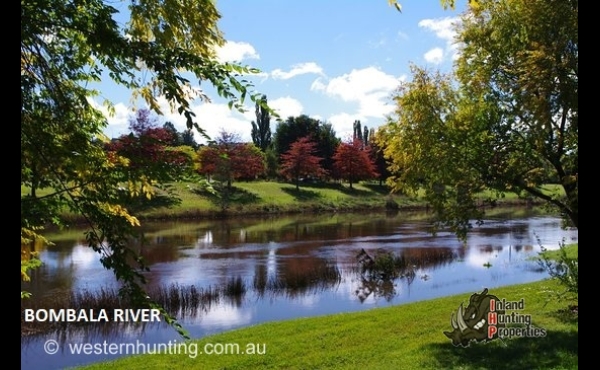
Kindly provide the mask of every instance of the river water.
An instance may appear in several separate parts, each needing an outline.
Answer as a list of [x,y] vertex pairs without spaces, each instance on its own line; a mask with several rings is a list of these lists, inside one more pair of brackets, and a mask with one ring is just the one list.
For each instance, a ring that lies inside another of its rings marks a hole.
[[[572,243],[578,240],[578,230],[562,229],[559,217],[525,209],[498,210],[488,216],[483,225],[474,227],[464,243],[448,232],[431,233],[428,214],[421,212],[287,216],[208,221],[145,223],[143,236],[132,242],[132,247],[143,255],[150,268],[147,289],[152,292],[200,292],[201,300],[173,307],[176,316],[193,338],[269,321],[370,309],[461,293],[472,293],[501,286],[540,280],[549,275],[529,258],[537,255],[541,246],[556,250],[561,242]],[[112,292],[118,287],[112,274],[101,266],[96,253],[86,246],[82,231],[76,229],[50,235],[55,245],[41,249],[40,256],[45,265],[33,273],[31,283],[22,283],[22,289],[33,292],[32,307],[70,307],[67,298],[73,293],[94,295],[101,291]],[[21,336],[21,369],[56,369],[120,357],[105,353],[75,354],[71,352],[73,344],[142,341],[148,343],[162,343],[181,339],[174,329],[163,323],[130,324],[103,323],[83,325],[66,325],[33,335]],[[390,253],[407,261],[407,273],[393,278],[378,279],[362,272],[356,256],[363,249],[374,258]],[[48,355],[48,340],[58,345],[58,353]]]

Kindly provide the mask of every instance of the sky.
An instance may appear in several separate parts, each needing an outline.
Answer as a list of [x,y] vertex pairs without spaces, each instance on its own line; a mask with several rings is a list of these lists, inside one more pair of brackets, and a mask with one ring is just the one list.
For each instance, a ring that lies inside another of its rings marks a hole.
[[[359,120],[370,129],[381,126],[394,108],[391,97],[402,81],[410,80],[410,65],[414,64],[432,70],[450,71],[458,53],[453,26],[466,8],[466,1],[458,1],[454,10],[444,10],[439,0],[400,0],[402,14],[389,5],[387,0],[318,0],[286,1],[278,0],[228,1],[222,0],[216,2],[221,18],[218,25],[228,42],[216,53],[222,62],[234,62],[260,69],[260,74],[248,78],[254,85],[254,91],[266,95],[270,106],[276,110],[283,119],[304,114],[332,125],[338,137],[344,139],[352,135],[354,121]],[[212,138],[224,131],[238,135],[244,141],[251,141],[251,121],[256,120],[253,103],[248,98],[246,112],[242,113],[229,109],[226,101],[218,97],[215,91],[203,84],[204,92],[211,98],[211,102],[195,101],[193,107],[198,122]],[[123,88],[102,83],[100,87],[102,96],[115,103],[116,113],[108,118],[109,124],[104,132],[110,137],[115,137],[128,132],[128,123],[132,115],[131,93]],[[159,118],[159,124],[170,120],[180,132],[185,129],[185,119],[176,113],[171,113],[163,98],[164,116]],[[277,121],[271,118],[272,133],[276,131]],[[198,135],[198,142],[205,141]]]

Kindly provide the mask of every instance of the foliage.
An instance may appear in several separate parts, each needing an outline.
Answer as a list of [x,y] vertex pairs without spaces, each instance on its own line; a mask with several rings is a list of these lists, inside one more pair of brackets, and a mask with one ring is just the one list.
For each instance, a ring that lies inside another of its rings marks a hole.
[[385,151],[381,144],[382,141],[377,138],[382,134],[377,130],[371,129],[368,138],[368,145],[370,148],[370,152],[371,158],[375,166],[375,170],[378,174],[377,178],[380,186],[391,176],[391,172],[389,170],[389,163],[384,154]]
[[278,176],[279,168],[279,159],[276,150],[271,146],[265,151],[266,167],[266,175],[268,179],[273,179]]
[[[412,66],[413,79],[402,84],[395,95],[397,109],[377,141],[384,148],[393,176],[388,180],[393,189],[415,193],[422,192],[437,214],[440,226],[448,226],[462,238],[471,226],[471,220],[481,220],[482,214],[474,195],[484,189],[495,190],[495,198],[502,197],[507,191],[526,192],[559,208],[574,226],[578,225],[578,137],[577,70],[578,51],[577,30],[577,6],[572,1],[480,1],[464,16],[458,39],[463,44],[455,75],[443,75]],[[542,184],[556,182],[562,186],[565,196],[543,193]]]
[[334,161],[333,157],[341,141],[337,136],[332,124],[330,123],[320,123],[318,131],[316,135],[316,154],[323,158],[321,164],[324,170],[331,174],[333,171],[333,165]]
[[265,164],[265,154],[260,151],[254,144],[241,142],[238,136],[222,130],[215,143],[200,148],[198,152],[198,157],[199,167],[198,172],[203,175],[207,175],[220,182],[226,183],[230,188],[232,181],[243,179],[249,180],[254,179],[264,174],[266,169]]
[[[104,149],[106,139],[102,132],[108,122],[93,99],[101,94],[92,88],[98,82],[112,82],[133,92],[132,100],[142,99],[152,111],[162,114],[157,100],[164,97],[172,109],[186,117],[187,127],[205,133],[195,120],[191,105],[194,99],[208,99],[200,90],[193,87],[189,78],[213,85],[219,95],[228,100],[231,108],[241,109],[247,95],[254,101],[261,95],[250,92],[251,85],[239,76],[259,71],[244,66],[219,62],[215,57],[215,48],[225,42],[217,26],[219,14],[212,0],[190,0],[159,2],[143,0],[128,3],[129,21],[121,25],[119,10],[104,0],[35,0],[21,2],[21,185],[31,189],[30,193],[21,197],[21,223],[22,251],[32,247],[31,242],[41,237],[41,228],[50,223],[61,224],[60,212],[68,211],[83,216],[90,227],[86,237],[89,246],[97,252],[104,267],[113,271],[121,286],[121,292],[141,306],[152,306],[143,290],[145,265],[142,259],[128,247],[128,237],[134,235],[139,225],[138,219],[125,208],[122,202],[123,182],[127,178],[126,191],[152,197],[152,185],[158,180],[140,168],[145,159],[123,147],[132,156],[126,157]],[[53,190],[42,197],[35,191],[41,187]],[[186,334],[171,317],[164,316],[182,334]],[[111,102],[104,100],[104,106],[114,112]]]
[[297,191],[299,188],[299,182],[302,177],[313,177],[318,178],[327,174],[320,164],[322,158],[315,155],[316,151],[316,144],[308,137],[303,137],[292,143],[290,149],[285,153],[281,155],[281,162],[280,174],[289,180],[293,180],[295,182]]
[[336,134],[331,124],[325,123],[305,115],[301,115],[296,117],[289,117],[284,121],[278,123],[273,140],[275,148],[280,158],[282,154],[286,153],[290,148],[292,143],[303,137],[310,137],[315,144],[316,155],[322,158],[321,166],[327,171],[331,171],[333,163],[332,157],[340,141],[336,136]]
[[263,95],[260,100],[262,105],[257,102],[255,107],[256,121],[251,122],[252,126],[251,135],[253,141],[256,146],[262,150],[260,151],[266,152],[271,146],[272,137],[270,125],[270,111],[264,108],[267,104],[267,99],[266,95]]
[[175,147],[180,146],[187,146],[191,147],[195,150],[197,150],[199,146],[195,139],[194,135],[193,130],[189,129],[185,129],[182,133],[177,130],[172,122],[168,121],[163,125],[163,129],[164,129],[172,133],[173,139],[171,145]]
[[352,184],[358,181],[374,178],[378,175],[375,170],[375,166],[370,156],[370,151],[368,147],[364,147],[362,140],[357,138],[349,142],[342,142],[338,147],[333,157],[335,176],[345,179],[349,182],[349,186],[352,190]]
[[290,148],[292,143],[303,137],[310,137],[313,141],[317,138],[313,137],[319,130],[320,121],[305,115],[301,115],[297,117],[289,117],[284,121],[278,122],[273,140],[276,149],[279,156],[287,152]]
[[257,147],[251,143],[245,143],[241,142],[239,136],[225,131],[221,131],[220,136],[212,143],[199,149],[197,157],[199,174],[208,176],[208,178],[217,182],[213,185],[214,192],[212,193],[219,198],[221,210],[225,211],[229,205],[232,194],[232,181],[241,179],[252,180],[263,175],[266,170],[266,163],[265,154]]
[[[495,136],[492,166],[485,172],[491,186],[500,190],[513,189],[522,190],[557,207],[574,226],[578,227],[578,2],[557,0],[505,1],[479,1],[479,6],[464,18],[460,32],[460,39],[464,44],[463,54],[458,62],[457,76],[467,95],[492,103],[498,119],[488,123],[488,129]],[[540,185],[549,180],[562,186],[566,197],[548,196],[541,191]]]
[[548,256],[548,250],[540,244],[541,250],[538,262],[544,270],[546,270],[552,278],[557,279],[563,289],[561,292],[553,292],[552,298],[555,298],[559,300],[578,301],[578,257],[572,257],[568,255],[564,240],[559,245],[558,256],[553,258]]
[[[423,195],[437,213],[439,222],[438,226],[446,225],[463,237],[470,226],[470,220],[482,217],[473,196],[485,188],[484,183],[476,169],[477,165],[487,165],[487,158],[477,152],[480,148],[485,148],[486,131],[476,131],[475,120],[470,123],[474,127],[468,130],[454,129],[460,122],[454,113],[458,104],[458,92],[454,90],[450,79],[440,74],[431,75],[424,70],[413,66],[413,80],[401,85],[396,101],[397,105],[396,119],[384,126],[378,139],[390,164],[389,170],[393,174],[387,181],[394,191],[400,191],[413,196]],[[467,141],[467,134],[473,137]]]
[[131,133],[112,140],[106,146],[110,158],[119,158],[126,168],[122,172],[125,177],[121,180],[128,183],[133,179],[145,177],[153,180],[150,184],[171,182],[179,178],[187,172],[191,165],[191,157],[178,150],[173,150],[171,146],[177,139],[176,133],[157,125],[157,120],[148,109],[141,109],[136,112],[136,117],[130,120],[129,127]]

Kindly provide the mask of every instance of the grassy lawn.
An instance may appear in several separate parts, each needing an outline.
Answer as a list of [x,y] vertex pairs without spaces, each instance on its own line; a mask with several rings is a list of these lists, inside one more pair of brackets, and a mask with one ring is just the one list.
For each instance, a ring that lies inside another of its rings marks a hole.
[[[565,245],[565,249],[567,257],[568,258],[573,258],[577,259],[578,257],[578,243],[572,243],[574,244],[569,244]],[[542,253],[550,259],[552,259],[556,260],[559,256],[560,258],[560,251],[558,250],[548,250]]]
[[[525,308],[517,313],[531,315],[532,325],[546,330],[546,336],[539,338],[511,338],[482,343],[473,343],[466,348],[454,346],[442,331],[451,331],[450,316],[461,303],[467,303],[472,292],[454,296],[407,304],[358,312],[262,324],[211,336],[189,343],[186,349],[197,348],[197,357],[191,353],[167,354],[133,356],[106,363],[95,364],[81,369],[161,369],[165,368],[208,369],[578,369],[578,315],[565,310],[568,303],[550,299],[549,292],[560,288],[553,279],[538,282],[492,289],[489,293],[508,301],[525,300]],[[207,344],[213,346],[217,344],[237,343],[243,352],[249,343],[265,350],[265,354],[210,355],[201,353]]]
[[[372,183],[364,183],[354,184],[352,189],[345,183],[302,184],[298,190],[293,184],[273,181],[255,181],[251,182],[234,182],[226,207],[224,207],[221,199],[206,192],[198,192],[199,184],[191,182],[179,182],[170,184],[173,193],[178,200],[169,199],[159,191],[158,196],[133,211],[142,219],[192,218],[205,217],[214,217],[256,214],[327,212],[382,210],[391,199],[396,203],[399,209],[411,209],[424,208],[425,204],[421,199],[398,194],[390,195],[387,187]],[[507,194],[504,198],[498,200],[498,205],[522,205],[528,202],[514,194]],[[78,219],[75,214],[64,212],[67,219]],[[492,196],[492,192],[483,192],[481,198],[486,199]],[[42,195],[50,193],[49,189],[39,189],[38,194]],[[21,190],[22,197],[28,193],[28,189],[22,185]],[[548,186],[547,192],[555,191],[556,186]]]

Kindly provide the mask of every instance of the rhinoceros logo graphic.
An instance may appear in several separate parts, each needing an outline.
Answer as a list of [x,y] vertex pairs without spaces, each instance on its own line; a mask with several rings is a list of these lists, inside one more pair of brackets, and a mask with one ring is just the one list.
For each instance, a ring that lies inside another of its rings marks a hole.
[[[488,289],[486,288],[480,293],[476,293],[471,296],[467,307],[463,307],[462,302],[455,313],[454,311],[451,316],[451,324],[453,331],[444,331],[444,334],[451,339],[454,346],[459,346],[468,347],[472,341],[479,342],[486,342],[498,338],[497,330],[491,330],[488,321],[490,310],[490,300],[500,301],[495,295],[488,294]],[[504,314],[504,311],[496,311],[497,314]],[[493,325],[496,326],[505,326],[503,325]]]

